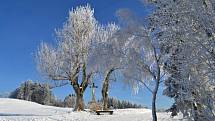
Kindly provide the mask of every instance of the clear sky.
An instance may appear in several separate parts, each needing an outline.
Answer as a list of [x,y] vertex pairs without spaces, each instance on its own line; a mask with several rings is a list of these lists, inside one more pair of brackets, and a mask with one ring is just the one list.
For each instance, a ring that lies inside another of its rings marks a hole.
[[[117,19],[115,13],[119,8],[128,8],[135,12],[140,16],[146,16],[150,12],[142,3],[137,0],[0,0],[0,85],[0,93],[10,92],[19,86],[23,82],[29,79],[36,81],[45,81],[37,71],[34,56],[36,51],[41,41],[43,41],[51,43],[55,43],[55,39],[54,29],[62,27],[63,24],[68,16],[68,11],[75,7],[80,5],[84,5],[88,3],[95,9],[95,16],[99,22],[104,24],[110,22],[116,22],[117,24]],[[151,103],[151,94],[145,89],[140,89],[139,94],[133,94],[130,87],[124,85],[119,82],[114,82],[111,86],[110,96],[132,101],[133,102],[142,104],[150,107]],[[55,95],[60,98],[64,98],[64,96],[74,92],[69,85],[68,86],[56,88],[54,91]],[[169,98],[162,96],[161,90],[158,95],[158,100],[157,104],[159,108],[166,108],[171,104],[171,100]],[[100,84],[98,79],[97,82],[100,88],[96,90],[97,98],[101,97],[101,84]],[[87,93],[85,95],[85,100],[88,101],[91,97],[90,89],[87,89]]]

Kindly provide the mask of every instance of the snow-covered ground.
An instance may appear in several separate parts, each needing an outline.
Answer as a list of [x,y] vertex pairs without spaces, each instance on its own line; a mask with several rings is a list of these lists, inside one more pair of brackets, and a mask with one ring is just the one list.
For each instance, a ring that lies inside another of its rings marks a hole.
[[[73,112],[71,108],[62,108],[50,106],[46,106],[38,104],[33,102],[21,100],[4,98],[0,98],[0,121],[150,121],[152,120],[151,115],[151,110],[149,109],[120,109],[114,110],[114,114],[112,115],[97,115],[93,113],[87,112]],[[181,121],[181,116],[173,117],[175,118],[170,118],[169,114],[164,112],[162,113],[158,113],[158,120],[161,121]]]

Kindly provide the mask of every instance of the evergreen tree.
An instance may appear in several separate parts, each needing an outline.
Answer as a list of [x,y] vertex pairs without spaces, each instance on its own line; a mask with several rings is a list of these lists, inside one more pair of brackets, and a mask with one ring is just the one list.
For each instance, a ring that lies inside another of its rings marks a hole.
[[51,103],[55,101],[52,100],[54,100],[54,96],[51,91],[49,87],[50,86],[46,84],[42,84],[34,83],[30,80],[31,81],[27,81],[22,84],[20,84],[22,85],[10,94],[9,98],[14,98],[19,99],[26,100],[39,103],[40,104],[47,105],[51,105]]
[[[119,100],[115,98],[112,98],[112,97],[108,99],[108,107],[110,108],[111,107],[115,109],[119,109],[132,108],[143,108],[143,106],[139,104],[139,105],[134,103],[128,102],[130,101],[123,100]],[[97,102],[102,102],[102,100],[98,100]]]
[[64,100],[64,107],[70,107],[74,108],[75,104],[76,97],[73,93],[71,96],[71,94],[67,96],[66,96]]

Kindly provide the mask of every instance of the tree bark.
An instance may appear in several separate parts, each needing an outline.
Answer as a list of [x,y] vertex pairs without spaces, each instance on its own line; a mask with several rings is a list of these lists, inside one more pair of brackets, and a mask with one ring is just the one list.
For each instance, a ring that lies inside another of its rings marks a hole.
[[[92,74],[91,72],[88,76],[86,73],[86,68],[85,63],[82,68],[83,74],[82,78],[82,82],[79,86],[78,81],[78,76],[77,74],[75,78],[74,80],[70,80],[71,82],[71,84],[74,90],[75,90],[76,96],[76,102],[75,106],[74,111],[83,111],[84,109],[84,102],[83,95],[87,87],[90,80],[90,78]],[[76,73],[78,74],[79,73],[79,69],[77,69]]]
[[80,111],[84,110],[84,104],[83,106],[84,102],[83,99],[83,95],[81,91],[80,87],[77,82],[78,82],[78,77],[76,77],[75,81],[72,82],[71,85],[75,91],[76,97],[76,101],[74,111]]
[[76,95],[76,104],[74,110],[75,111],[83,111],[84,109],[84,103],[83,94],[79,93],[77,94]]
[[198,115],[198,111],[197,107],[194,102],[192,103],[194,116],[193,115],[194,121],[199,121]]
[[108,110],[108,92],[104,90],[108,90],[109,89],[104,89],[103,91],[102,89],[103,102],[103,110]]
[[110,69],[107,73],[104,79],[102,90],[103,104],[103,110],[108,110],[108,97],[109,83],[109,79],[111,74],[114,70],[115,69]]
[[155,87],[153,91],[152,102],[152,113],[153,121],[157,121],[156,106],[156,101],[157,93],[159,88],[160,80],[161,76],[160,78],[160,70],[158,58],[157,60],[156,58],[157,62],[157,76],[154,76],[154,80],[157,81],[155,83]]
[[156,98],[159,86],[159,80],[156,80],[156,84],[154,90],[153,89],[152,103],[152,113],[153,121],[157,121],[156,107]]
[[83,97],[84,91],[82,91],[82,87],[77,84],[79,83],[75,83],[75,85],[73,82],[73,86],[72,84],[74,91],[75,89],[76,97],[76,101],[74,111],[83,111],[84,109],[84,102]]

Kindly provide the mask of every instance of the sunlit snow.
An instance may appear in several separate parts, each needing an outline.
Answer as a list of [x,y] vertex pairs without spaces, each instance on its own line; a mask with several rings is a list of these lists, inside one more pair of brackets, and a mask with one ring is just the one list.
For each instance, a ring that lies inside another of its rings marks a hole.
[[[0,121],[150,121],[152,120],[151,115],[151,110],[149,109],[120,109],[114,110],[114,114],[112,115],[97,115],[88,111],[78,112],[73,112],[71,108],[61,108],[50,106],[41,105],[36,103],[22,100],[15,99],[1,98],[0,99]],[[173,118],[170,118],[170,114],[169,113],[161,112],[163,113],[158,113],[158,120],[161,121],[178,121],[180,120],[182,116],[178,116]]]

